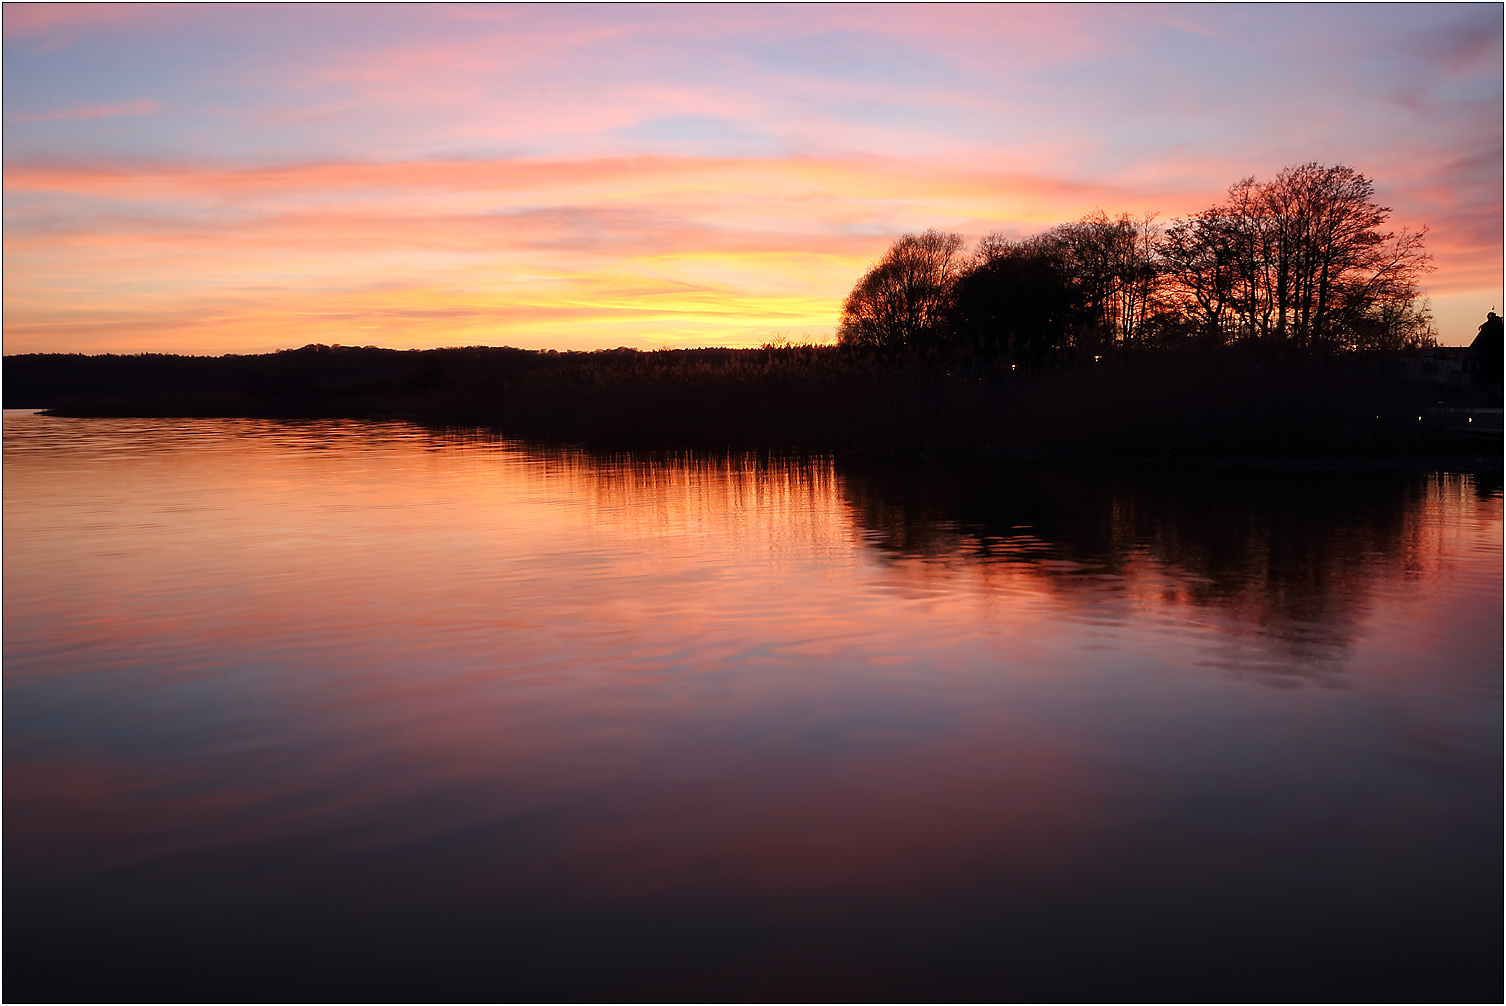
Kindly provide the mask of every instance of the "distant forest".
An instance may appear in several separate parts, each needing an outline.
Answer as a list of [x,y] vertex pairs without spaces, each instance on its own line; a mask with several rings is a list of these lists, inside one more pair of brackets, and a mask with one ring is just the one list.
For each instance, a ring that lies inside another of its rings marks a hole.
[[1283,169],[1269,182],[1246,178],[1230,186],[1225,200],[1192,216],[1160,225],[1154,217],[1109,216],[1101,211],[1018,242],[991,233],[968,255],[961,235],[934,231],[905,235],[860,279],[845,302],[837,335],[844,346],[896,357],[950,359],[1035,367],[1066,358],[1121,349],[1258,342],[1307,351],[1394,350],[1431,346],[1435,333],[1418,282],[1431,268],[1421,232],[1383,230],[1392,210],[1375,202],[1373,181],[1350,167],[1309,163]]

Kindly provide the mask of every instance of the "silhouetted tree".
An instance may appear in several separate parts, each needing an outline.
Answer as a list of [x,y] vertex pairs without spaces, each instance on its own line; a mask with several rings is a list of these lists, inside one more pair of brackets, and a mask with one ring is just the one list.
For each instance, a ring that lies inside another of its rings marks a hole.
[[860,279],[846,300],[838,330],[839,342],[845,346],[886,352],[935,350],[946,342],[951,315],[953,286],[963,267],[962,235],[928,230],[922,234],[905,234],[889,248],[883,258]]
[[1136,220],[1125,213],[1114,219],[1100,210],[1073,223],[1063,224],[1025,241],[1012,242],[992,234],[981,241],[972,265],[957,283],[955,335],[958,346],[974,357],[1035,365],[1070,352],[1085,354],[1145,340],[1156,326],[1151,324],[1161,309],[1161,267],[1153,215]]
[[1400,348],[1431,340],[1431,318],[1417,288],[1420,277],[1431,268],[1421,232],[1386,232],[1381,229],[1392,210],[1375,203],[1373,182],[1350,167],[1308,164],[1283,169],[1268,183],[1245,178],[1231,186],[1226,202],[1171,225],[1161,246],[1172,294],[1197,315],[1203,325],[1231,337],[1256,337],[1311,348]]
[[1077,332],[1079,347],[1085,349],[1135,342],[1143,335],[1157,290],[1158,267],[1154,214],[1137,220],[1126,213],[1112,219],[1100,209],[1073,223],[1058,225],[1039,239],[1054,246],[1078,292],[1078,297],[1087,312]]
[[972,267],[957,281],[953,330],[958,348],[976,360],[1039,367],[1072,346],[1074,330],[1090,315],[1057,243],[1039,238],[1015,243],[991,234],[981,241]]
[[1166,278],[1176,304],[1200,332],[1218,342],[1222,341],[1228,320],[1238,309],[1235,299],[1238,286],[1238,251],[1240,244],[1237,225],[1224,208],[1214,207],[1187,219],[1176,221],[1167,228],[1160,243],[1160,253]]

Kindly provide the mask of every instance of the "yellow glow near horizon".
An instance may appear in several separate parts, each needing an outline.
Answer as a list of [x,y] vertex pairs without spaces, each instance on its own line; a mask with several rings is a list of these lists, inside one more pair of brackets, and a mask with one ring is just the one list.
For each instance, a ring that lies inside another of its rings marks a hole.
[[[67,235],[8,233],[7,352],[50,349],[60,337],[90,351],[254,351],[318,341],[408,347],[490,343],[546,347],[759,345],[774,335],[817,342],[830,339],[845,292],[897,233],[874,218],[874,203],[921,223],[988,230],[989,217],[1018,220],[1043,207],[1047,219],[1066,215],[1057,187],[1020,180],[918,177],[915,167],[884,162],[724,161],[655,158],[546,167],[532,164],[307,165],[252,172],[21,170],[6,178],[11,192],[97,198],[136,209]],[[232,217],[212,227],[141,221],[162,204]]]
[[1500,12],[1464,5],[1377,8],[1361,21],[1328,8],[1200,9],[1171,20],[1151,8],[841,6],[798,8],[469,7],[297,8],[14,4],[6,8],[5,351],[244,353],[320,341],[410,347],[486,342],[567,349],[622,345],[756,345],[776,333],[809,340],[831,336],[842,300],[867,266],[901,233],[929,229],[1024,236],[1099,209],[1172,218],[1210,206],[1234,180],[1309,160],[1351,164],[1374,179],[1395,227],[1427,227],[1437,270],[1426,282],[1448,342],[1466,341],[1502,290]]

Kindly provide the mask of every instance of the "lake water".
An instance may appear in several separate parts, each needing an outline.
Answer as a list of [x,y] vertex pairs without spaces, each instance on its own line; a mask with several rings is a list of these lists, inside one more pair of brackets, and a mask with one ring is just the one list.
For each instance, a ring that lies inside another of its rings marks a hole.
[[5,991],[8,999],[736,999],[1303,998],[1499,1000],[1502,974],[1502,494],[1498,474],[1037,466],[974,461],[682,455],[598,456],[394,423],[58,419],[10,412],[4,416]]

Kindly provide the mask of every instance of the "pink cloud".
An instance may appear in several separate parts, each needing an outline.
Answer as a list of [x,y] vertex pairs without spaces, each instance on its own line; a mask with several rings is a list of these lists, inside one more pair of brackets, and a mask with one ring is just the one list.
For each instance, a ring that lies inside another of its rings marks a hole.
[[151,5],[108,4],[104,3],[13,3],[6,6],[4,12],[4,31],[8,37],[29,39],[101,27],[117,27],[125,24],[138,23],[145,17],[151,17]]

